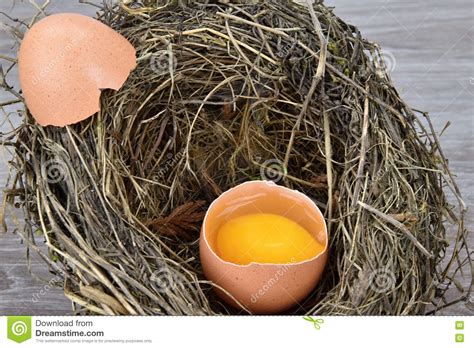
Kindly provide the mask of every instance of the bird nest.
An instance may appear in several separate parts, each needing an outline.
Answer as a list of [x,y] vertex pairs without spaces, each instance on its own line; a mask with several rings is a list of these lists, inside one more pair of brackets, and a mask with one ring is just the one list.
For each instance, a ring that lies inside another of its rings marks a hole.
[[[136,47],[138,65],[120,91],[103,91],[100,111],[89,119],[65,128],[39,126],[25,108],[20,126],[2,140],[13,150],[12,173],[6,192],[6,201],[24,208],[25,223],[22,235],[27,245],[42,254],[79,313],[161,315],[203,315],[244,313],[223,303],[212,291],[212,284],[204,278],[199,258],[199,230],[206,208],[222,192],[247,180],[264,179],[301,191],[316,202],[327,220],[330,243],[329,261],[320,282],[304,302],[298,304],[287,314],[415,314],[433,312],[449,304],[443,300],[459,269],[470,264],[463,223],[465,207],[427,114],[412,109],[401,99],[387,73],[386,63],[378,46],[364,39],[357,28],[341,20],[324,3],[306,7],[291,1],[221,1],[183,2],[131,1],[101,7],[97,18],[125,36]],[[45,254],[35,243],[34,233],[43,236],[49,251]],[[446,200],[446,189],[452,190],[454,206]],[[446,255],[449,239],[453,241],[453,251]],[[4,82],[4,88],[23,98]],[[470,289],[460,289],[462,300]]]

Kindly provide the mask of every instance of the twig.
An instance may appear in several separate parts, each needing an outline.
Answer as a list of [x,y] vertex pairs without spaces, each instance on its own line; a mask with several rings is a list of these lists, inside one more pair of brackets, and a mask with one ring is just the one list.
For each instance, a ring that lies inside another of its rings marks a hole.
[[[367,150],[368,138],[367,140],[369,121],[368,123],[369,115],[369,100],[368,96],[365,97],[364,108],[363,122],[362,129],[362,133],[360,143],[361,141],[360,157],[357,171],[356,180],[356,184],[354,190],[352,208],[356,208],[355,207],[359,198],[360,191],[362,183],[362,175],[365,163]],[[368,86],[365,88],[368,89]]]
[[358,204],[362,207],[398,228],[406,234],[406,235],[423,254],[430,258],[433,258],[433,255],[428,251],[425,248],[407,228],[401,223],[390,216],[365,203],[358,201]]

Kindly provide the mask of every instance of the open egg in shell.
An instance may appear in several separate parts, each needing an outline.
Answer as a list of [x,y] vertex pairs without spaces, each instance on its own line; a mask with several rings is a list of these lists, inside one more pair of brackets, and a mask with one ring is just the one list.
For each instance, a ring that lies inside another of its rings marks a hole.
[[215,284],[216,293],[228,303],[236,307],[245,309],[254,314],[266,314],[282,312],[300,304],[311,292],[320,280],[327,261],[328,247],[328,238],[326,224],[322,214],[314,202],[303,193],[280,186],[270,181],[251,181],[239,185],[225,192],[212,203],[207,212],[202,226],[200,242],[200,254],[202,266],[206,277]]

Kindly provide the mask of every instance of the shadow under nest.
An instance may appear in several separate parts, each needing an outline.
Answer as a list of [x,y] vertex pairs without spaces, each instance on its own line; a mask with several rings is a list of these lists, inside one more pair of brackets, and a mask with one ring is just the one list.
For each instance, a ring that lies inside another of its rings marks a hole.
[[[323,278],[308,298],[287,314],[425,314],[427,304],[434,304],[434,311],[442,306],[443,293],[452,285],[452,276],[470,260],[460,258],[463,250],[468,254],[463,223],[465,208],[427,114],[410,109],[401,99],[387,74],[379,47],[363,39],[358,30],[333,14],[332,9],[317,3],[312,9],[289,1],[259,1],[236,4],[213,1],[157,6],[155,1],[142,1],[140,5],[103,7],[97,17],[126,37],[137,49],[138,65],[119,92],[103,91],[100,112],[86,121],[63,128],[38,126],[26,110],[23,122],[12,136],[14,174],[9,184],[8,201],[23,205],[26,219],[24,238],[37,251],[32,233],[39,229],[47,242],[49,255],[42,254],[54,273],[61,275],[66,296],[74,302],[78,313],[177,315],[241,314],[246,312],[228,307],[213,294],[211,285],[202,275],[198,247],[199,229],[207,206],[224,191],[247,180],[268,179],[305,193],[318,204],[329,224],[330,256]],[[441,266],[448,243],[445,226],[448,219],[458,231],[453,255]],[[459,203],[456,209],[447,202],[444,190],[451,187]]]

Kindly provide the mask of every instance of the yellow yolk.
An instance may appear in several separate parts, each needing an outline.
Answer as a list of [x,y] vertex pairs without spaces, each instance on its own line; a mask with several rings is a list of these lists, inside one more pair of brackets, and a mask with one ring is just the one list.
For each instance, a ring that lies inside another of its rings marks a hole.
[[252,262],[281,264],[294,263],[310,259],[318,255],[324,250],[324,246],[316,241],[308,231],[294,221],[279,215],[273,214],[260,213],[254,214],[246,215],[229,220],[221,226],[217,233],[216,246],[218,256],[223,260],[237,264],[246,265]]

